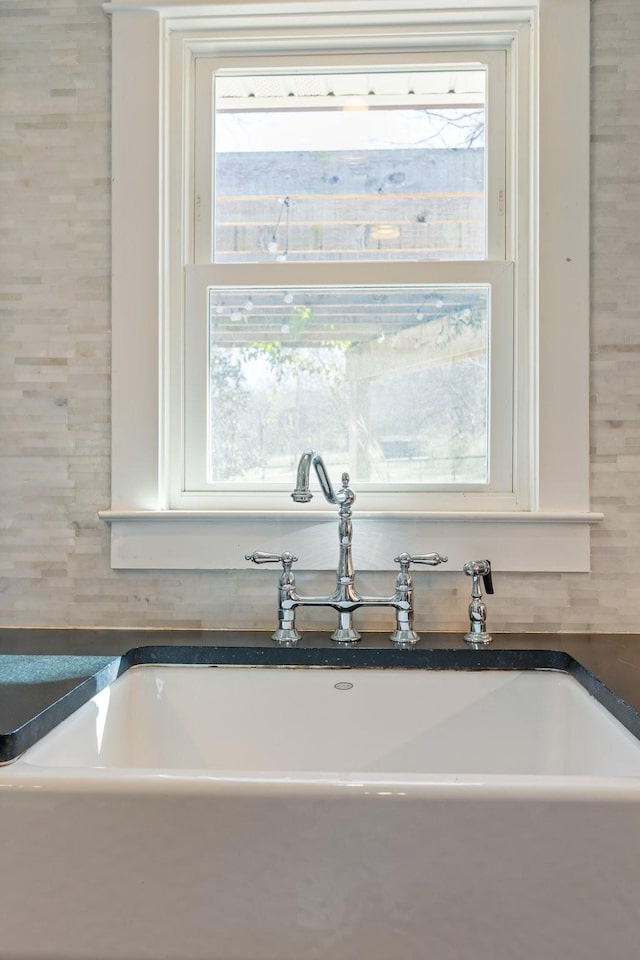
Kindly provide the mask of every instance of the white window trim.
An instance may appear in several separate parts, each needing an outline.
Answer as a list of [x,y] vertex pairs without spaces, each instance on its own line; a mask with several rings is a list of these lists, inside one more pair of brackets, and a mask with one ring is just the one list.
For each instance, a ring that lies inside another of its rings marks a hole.
[[[513,230],[507,230],[506,202],[507,157],[512,158],[513,125],[506,122],[506,72],[509,59],[502,36],[496,37],[496,50],[490,47],[491,33],[482,36],[478,45],[475,25],[455,37],[456,51],[433,41],[433,26],[395,31],[388,50],[380,45],[384,37],[360,29],[355,36],[348,22],[329,40],[323,31],[310,37],[316,53],[298,52],[302,31],[279,31],[277,36],[264,36],[264,31],[248,30],[234,38],[212,34],[206,41],[194,35],[171,46],[173,78],[182,78],[185,92],[179,107],[183,114],[169,116],[170,137],[184,132],[183,177],[171,180],[181,188],[170,199],[171,236],[179,237],[181,225],[186,224],[186,243],[174,242],[171,278],[180,277],[185,259],[184,338],[171,353],[179,361],[184,347],[184,364],[174,363],[169,391],[174,409],[184,400],[184,424],[174,421],[171,433],[168,506],[179,509],[278,509],[289,502],[290,482],[264,484],[208,482],[208,451],[201,438],[208,436],[208,370],[202,359],[208,354],[208,288],[274,286],[293,291],[298,286],[333,288],[340,286],[483,284],[490,289],[489,404],[491,419],[488,483],[474,486],[432,485],[401,483],[395,489],[372,482],[357,482],[358,513],[369,510],[385,514],[396,508],[401,494],[404,511],[528,509],[529,490],[523,482],[514,492],[514,463],[528,458],[528,411],[521,404],[516,432],[513,423],[513,263]],[[486,125],[492,133],[485,148],[489,178],[486,191],[486,260],[433,261],[246,263],[215,263],[212,150],[214,105],[214,79],[218,71],[282,69],[283,62],[292,71],[367,67],[424,69],[445,64],[454,70],[456,64],[486,69]],[[193,182],[188,190],[182,189],[193,168]],[[176,297],[174,311],[181,309]],[[524,248],[517,255],[527,258]]]
[[533,41],[532,85],[521,108],[533,110],[538,140],[538,214],[536,226],[517,224],[540,254],[537,289],[528,293],[537,322],[527,343],[519,342],[517,349],[538,358],[535,383],[518,382],[516,389],[534,397],[536,416],[529,436],[531,475],[518,480],[532,491],[528,510],[507,510],[498,502],[493,510],[419,513],[398,502],[393,513],[373,515],[354,509],[357,522],[356,563],[362,570],[389,569],[394,552],[439,550],[450,555],[449,570],[478,555],[489,556],[496,570],[537,571],[589,570],[589,526],[603,518],[589,511],[588,339],[589,199],[589,0],[448,0],[402,0],[392,8],[387,0],[289,0],[223,3],[124,0],[103,5],[113,16],[112,503],[100,516],[111,524],[112,566],[119,568],[229,569],[245,567],[244,554],[254,549],[295,549],[306,569],[328,569],[335,565],[334,511],[301,506],[275,511],[169,510],[167,426],[175,416],[165,386],[171,374],[166,321],[175,292],[166,287],[169,251],[164,239],[169,185],[163,173],[168,168],[165,99],[182,95],[168,78],[171,45],[213,27],[215,32],[288,28],[320,22],[329,30],[357,14],[386,36],[394,27],[431,22],[449,44],[459,24],[473,22],[492,37],[514,24]]

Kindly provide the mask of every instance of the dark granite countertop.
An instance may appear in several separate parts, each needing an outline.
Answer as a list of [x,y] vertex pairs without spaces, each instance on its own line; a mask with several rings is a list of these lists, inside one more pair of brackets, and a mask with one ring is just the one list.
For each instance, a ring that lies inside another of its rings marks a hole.
[[422,634],[421,644],[411,649],[395,649],[385,634],[369,633],[355,646],[335,645],[326,634],[307,632],[297,648],[276,647],[267,632],[117,629],[0,628],[0,763],[15,759],[49,730],[132,665],[144,663],[199,663],[280,665],[309,665],[451,669],[557,669],[570,673],[612,712],[624,725],[640,738],[640,635],[614,634],[496,634],[492,645],[475,651],[467,646],[459,634],[443,633]]

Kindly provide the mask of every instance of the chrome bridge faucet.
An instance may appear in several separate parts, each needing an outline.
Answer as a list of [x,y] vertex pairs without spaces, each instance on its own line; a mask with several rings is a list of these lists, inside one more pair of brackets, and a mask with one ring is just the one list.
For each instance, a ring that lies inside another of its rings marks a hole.
[[274,640],[283,645],[295,645],[301,636],[295,625],[295,610],[305,606],[330,607],[338,611],[338,626],[331,636],[332,640],[343,643],[357,642],[361,636],[353,624],[353,611],[363,607],[390,607],[395,609],[396,626],[389,639],[398,646],[409,646],[418,642],[419,638],[413,627],[413,581],[409,569],[412,563],[434,566],[447,562],[447,557],[434,553],[418,556],[402,553],[393,560],[399,565],[394,594],[388,597],[365,597],[360,594],[355,585],[355,574],[352,556],[352,506],[355,500],[348,473],[343,473],[340,490],[335,491],[321,455],[313,450],[307,450],[301,456],[297,471],[296,486],[291,495],[295,503],[307,503],[314,497],[310,490],[310,470],[313,465],[326,501],[338,506],[338,528],[339,554],[336,575],[336,588],[330,596],[304,597],[297,593],[292,566],[297,558],[287,551],[281,554],[255,552],[244,557],[255,563],[281,562],[282,566],[278,595],[278,628],[273,635]]

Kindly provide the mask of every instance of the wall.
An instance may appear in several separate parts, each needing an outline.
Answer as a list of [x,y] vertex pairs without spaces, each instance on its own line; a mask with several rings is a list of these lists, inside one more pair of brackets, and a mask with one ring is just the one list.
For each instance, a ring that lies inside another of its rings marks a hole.
[[[108,530],[95,515],[109,503],[109,150],[110,23],[96,0],[0,0],[0,534],[0,623],[7,625],[271,627],[274,617],[274,571],[252,570],[238,574],[113,572],[109,566]],[[640,7],[636,0],[593,0],[592,109],[592,507],[606,514],[605,523],[594,531],[591,575],[498,575],[490,609],[493,630],[637,631],[640,588],[634,564],[640,559],[640,165]],[[458,630],[465,627],[468,581],[459,572],[417,573],[417,627]],[[365,577],[365,592],[390,590],[390,574]],[[359,618],[365,626],[387,623],[385,613]],[[320,589],[327,576],[304,581],[305,590]],[[322,620],[322,611],[305,611],[304,620]],[[428,543],[424,549],[446,551],[446,543]]]

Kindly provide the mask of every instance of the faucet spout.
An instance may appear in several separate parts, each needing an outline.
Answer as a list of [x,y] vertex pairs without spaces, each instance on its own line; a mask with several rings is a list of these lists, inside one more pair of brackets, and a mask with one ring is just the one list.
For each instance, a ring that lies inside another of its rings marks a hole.
[[326,500],[331,504],[335,504],[339,502],[328,474],[323,458],[316,450],[306,450],[301,455],[297,469],[296,486],[291,496],[295,503],[308,503],[313,497],[310,488],[310,469],[313,465]]

